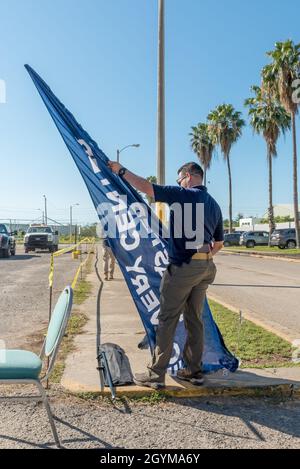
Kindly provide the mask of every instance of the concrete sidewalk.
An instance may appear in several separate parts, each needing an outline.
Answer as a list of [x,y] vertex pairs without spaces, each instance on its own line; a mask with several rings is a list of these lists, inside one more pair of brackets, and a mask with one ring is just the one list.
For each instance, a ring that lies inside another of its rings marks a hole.
[[[225,394],[236,395],[267,395],[278,394],[287,396],[296,395],[300,396],[300,367],[292,368],[264,369],[246,369],[232,373],[223,370],[207,375],[204,386],[194,386],[167,376],[165,393],[169,395],[183,397]],[[111,342],[119,345],[124,349],[130,361],[133,373],[144,372],[150,359],[150,350],[139,350],[137,345],[144,336],[144,330],[128,289],[120,271],[117,266],[114,281],[104,281],[101,298],[101,343]],[[74,393],[101,393],[99,373],[97,369],[96,350],[96,298],[99,284],[95,271],[86,278],[93,284],[91,295],[80,307],[76,307],[89,318],[83,332],[75,338],[75,351],[68,356],[62,380],[62,384],[65,389]],[[117,395],[129,396],[150,394],[155,392],[148,388],[143,388],[132,385],[117,387]],[[110,395],[110,388],[105,388],[104,394]]]

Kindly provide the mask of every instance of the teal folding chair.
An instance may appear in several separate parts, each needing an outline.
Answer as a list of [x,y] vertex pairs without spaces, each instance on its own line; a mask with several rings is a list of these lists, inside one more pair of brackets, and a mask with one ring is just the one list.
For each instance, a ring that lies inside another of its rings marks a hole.
[[[67,286],[60,295],[52,314],[47,333],[41,352],[39,356],[32,352],[21,350],[0,350],[0,384],[31,384],[36,385],[41,395],[13,397],[9,396],[0,397],[0,400],[22,401],[27,400],[42,401],[46,409],[54,438],[57,447],[60,448],[61,446],[49,403],[44,387],[41,383],[49,378],[54,365],[60,344],[64,335],[71,312],[73,295],[72,287]],[[49,366],[44,376],[41,375],[43,360],[49,358]]]

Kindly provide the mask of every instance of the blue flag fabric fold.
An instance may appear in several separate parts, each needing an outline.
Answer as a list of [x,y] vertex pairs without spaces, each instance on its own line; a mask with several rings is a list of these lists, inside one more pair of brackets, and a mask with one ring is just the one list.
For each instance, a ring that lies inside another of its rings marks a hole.
[[[108,235],[109,243],[113,251],[132,296],[149,340],[150,347],[153,352],[155,344],[155,327],[158,322],[157,318],[159,311],[159,290],[161,278],[168,263],[168,257],[167,253],[168,241],[163,235],[163,228],[160,222],[140,194],[125,181],[111,172],[107,166],[108,158],[73,116],[57,98],[48,86],[29,65],[25,66],[52,118],[70,152],[79,171],[84,180],[95,207],[101,223]],[[203,367],[205,372],[226,368],[231,371],[235,371],[238,366],[238,360],[227,350],[220,332],[213,319],[207,300],[206,299],[203,314],[205,340],[204,341]],[[182,317],[177,327],[174,340],[173,353],[169,366],[169,372],[174,373],[183,366],[182,354],[185,342],[186,333]]]

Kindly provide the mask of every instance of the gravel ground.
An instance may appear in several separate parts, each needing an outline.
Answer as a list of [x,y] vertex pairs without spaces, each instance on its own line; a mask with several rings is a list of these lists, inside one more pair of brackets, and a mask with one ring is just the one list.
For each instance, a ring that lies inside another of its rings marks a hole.
[[[46,252],[40,252],[25,254],[22,246],[18,246],[16,255],[7,259],[0,259],[0,340],[5,341],[6,347],[11,348],[25,347],[30,349],[34,346],[37,339],[35,336],[47,327],[48,322],[49,294],[48,279],[50,259],[50,254]],[[78,259],[74,261],[69,253],[55,259],[55,275],[53,301],[54,302],[65,285],[71,283],[79,263]]]
[[[178,449],[227,448],[300,448],[300,401],[288,401],[280,402],[273,399],[234,398],[230,397],[168,400],[154,405],[130,401],[126,403],[118,401],[115,405],[102,401],[87,401],[64,394],[60,387],[50,389],[51,405],[56,418],[58,431],[65,448],[109,448]],[[8,347],[16,347],[27,343],[28,347],[34,343],[33,337],[46,326],[48,317],[48,276],[49,254],[24,255],[19,253],[15,258],[0,260],[0,320],[1,328],[0,339],[5,339]],[[25,403],[19,404],[2,402],[0,406],[0,448],[54,448],[53,439],[45,410],[41,403]],[[70,282],[78,264],[69,254],[57,260],[56,267],[55,298],[64,285]],[[10,390],[1,387],[1,395]]]
[[[200,448],[300,448],[300,401],[277,402],[273,399],[239,398],[224,397],[220,398],[177,399],[152,405],[143,403],[131,402],[125,403],[119,402],[114,406],[109,403],[83,400],[69,396],[65,397],[52,391],[51,405],[57,420],[57,428],[65,448],[142,448],[147,449]],[[14,404],[10,403],[0,406],[0,448],[41,448],[54,447],[52,436],[45,412],[41,404]]]

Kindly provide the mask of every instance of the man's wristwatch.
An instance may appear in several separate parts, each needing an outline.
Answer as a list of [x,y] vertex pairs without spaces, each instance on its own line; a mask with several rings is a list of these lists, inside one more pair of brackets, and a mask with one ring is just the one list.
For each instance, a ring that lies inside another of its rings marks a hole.
[[127,168],[123,167],[119,169],[121,170],[118,171],[118,175],[121,177],[123,177],[127,170]]

